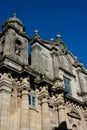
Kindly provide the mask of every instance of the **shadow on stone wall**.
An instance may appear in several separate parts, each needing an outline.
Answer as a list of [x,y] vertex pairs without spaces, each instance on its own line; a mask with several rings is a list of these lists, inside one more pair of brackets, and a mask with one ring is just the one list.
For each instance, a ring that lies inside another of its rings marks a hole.
[[71,129],[67,129],[67,125],[65,121],[63,122],[58,126],[60,127],[57,127],[53,130],[73,130]]

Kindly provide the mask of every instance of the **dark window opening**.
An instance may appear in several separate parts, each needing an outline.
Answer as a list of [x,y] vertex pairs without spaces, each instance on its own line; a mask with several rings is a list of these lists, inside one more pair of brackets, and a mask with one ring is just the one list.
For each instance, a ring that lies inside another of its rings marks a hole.
[[20,56],[20,54],[22,49],[21,45],[22,47],[22,43],[18,40],[16,40],[15,43],[15,54]]
[[72,96],[71,86],[70,81],[71,80],[65,77],[64,78],[64,86],[66,89],[67,91],[68,89],[68,95],[71,96]]
[[29,105],[32,107],[36,107],[36,96],[32,94],[30,94],[29,97]]

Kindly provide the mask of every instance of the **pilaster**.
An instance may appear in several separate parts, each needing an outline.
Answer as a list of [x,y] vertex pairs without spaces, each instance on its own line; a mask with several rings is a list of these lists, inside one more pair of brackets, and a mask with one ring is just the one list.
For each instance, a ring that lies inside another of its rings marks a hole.
[[28,78],[24,78],[23,80],[22,78],[21,89],[21,107],[20,120],[20,130],[29,130],[29,105],[28,96],[29,92],[30,84],[27,79]]
[[57,53],[54,49],[51,53],[53,61],[53,68],[54,74],[54,78],[58,77],[58,68],[57,57]]
[[11,29],[10,28],[6,34],[5,41],[4,45],[5,43],[4,48],[4,55],[12,55],[14,51],[14,48],[12,43],[14,43],[14,37],[15,39],[14,35],[15,37],[14,30]]
[[12,80],[11,76],[8,75],[10,74],[5,73],[1,75],[0,76],[0,130],[9,130],[10,116],[10,104],[11,96],[12,84]]
[[48,102],[48,97],[49,99],[48,90],[48,86],[44,86],[40,88],[42,89],[41,90],[40,93],[39,98],[41,101],[41,109],[42,123],[42,130],[50,130],[51,129],[50,120],[50,116]]
[[56,105],[58,109],[58,120],[59,128],[60,126],[63,130],[64,128],[62,127],[65,127],[65,122],[66,124],[65,119],[65,112],[64,99],[64,93],[60,92],[62,93],[57,94],[56,97]]
[[40,61],[41,59],[41,49],[42,49],[38,43],[37,43],[31,46],[31,62],[33,69],[37,70],[35,71],[40,71],[41,69],[39,62],[42,62]]

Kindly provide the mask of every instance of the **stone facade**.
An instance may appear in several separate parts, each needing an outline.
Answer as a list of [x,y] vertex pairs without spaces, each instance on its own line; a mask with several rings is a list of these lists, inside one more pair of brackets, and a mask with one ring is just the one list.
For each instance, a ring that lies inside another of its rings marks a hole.
[[[78,60],[78,58],[73,56],[72,54],[67,48],[65,44],[61,39],[61,35],[60,37],[59,33],[56,37],[56,41],[51,40],[47,41],[40,38],[37,30],[35,30],[33,38],[30,38],[25,32],[23,23],[14,15],[14,17],[7,20],[2,26],[2,31],[0,34],[0,130],[59,130],[87,130],[87,71],[84,67]],[[31,52],[30,56],[28,56],[28,43],[31,47]]]

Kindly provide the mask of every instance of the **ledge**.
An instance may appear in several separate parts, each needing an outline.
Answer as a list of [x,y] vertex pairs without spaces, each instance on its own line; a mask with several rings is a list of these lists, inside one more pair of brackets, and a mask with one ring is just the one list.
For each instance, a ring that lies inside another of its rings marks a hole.
[[25,32],[22,32],[19,30],[14,26],[10,24],[8,24],[6,29],[2,31],[4,32],[1,33],[1,37],[8,29],[12,28],[13,29],[18,33],[20,34],[18,35],[23,35],[21,36],[26,37],[30,42],[31,38],[27,35],[26,36]]
[[62,70],[71,76],[76,77],[75,75],[67,70],[63,69],[65,68],[60,67],[58,68]]
[[45,85],[43,84],[48,84],[49,86],[53,86],[53,84],[51,80],[50,81],[47,77],[43,77],[43,75],[41,78],[37,80],[38,79],[35,79],[35,83],[38,84],[43,85],[41,84]]
[[76,98],[66,95],[65,96],[66,98],[71,101],[81,105],[84,107],[86,104],[87,106],[87,102],[83,102],[79,100],[76,99]]

